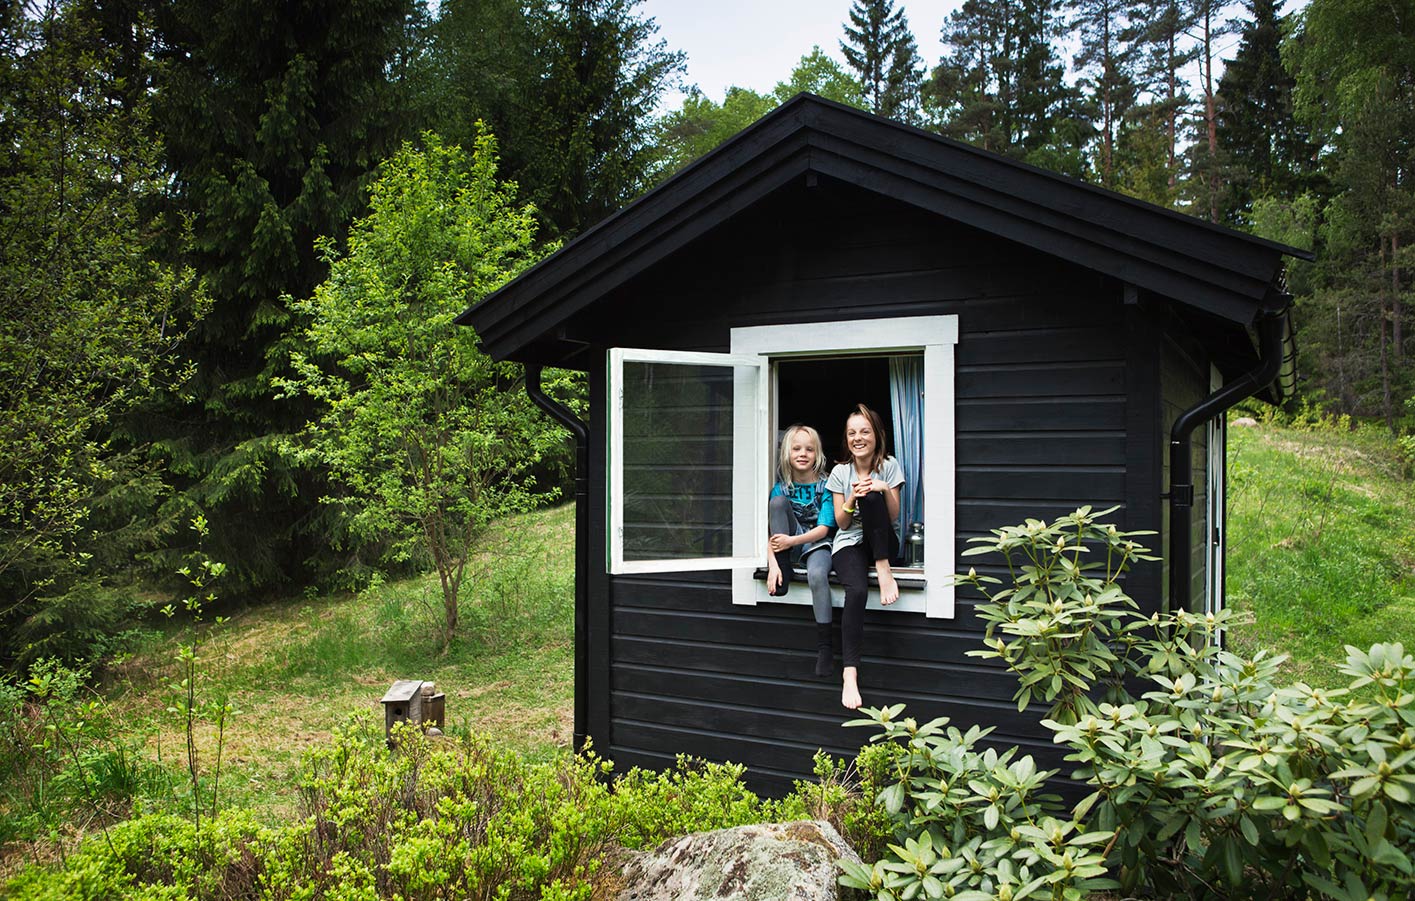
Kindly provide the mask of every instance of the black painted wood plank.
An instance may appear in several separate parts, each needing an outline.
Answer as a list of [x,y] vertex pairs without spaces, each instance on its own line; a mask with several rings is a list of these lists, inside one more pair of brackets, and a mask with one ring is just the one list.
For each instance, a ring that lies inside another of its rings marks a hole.
[[1101,396],[1040,399],[955,399],[956,428],[959,433],[986,431],[1027,431],[1031,432],[1088,430],[1103,431],[1119,431],[1125,427],[1125,401],[1123,396]]
[[1113,466],[1089,468],[1070,467],[1034,468],[971,465],[957,467],[956,478],[959,492],[982,497],[1014,496],[1045,501],[1089,497],[1098,505],[1120,502],[1125,499],[1125,474],[1122,468]]
[[956,349],[956,364],[962,368],[993,364],[1026,364],[1072,362],[1124,361],[1124,348],[1121,336],[1111,327],[1084,328],[1023,331],[1013,330],[963,334]]
[[959,367],[955,377],[955,391],[958,398],[993,398],[1064,397],[1076,395],[1123,395],[1126,366],[1120,361],[1099,362],[1088,360],[1075,363],[1061,364],[1032,363],[1010,365],[987,364]]
[[1127,432],[1067,432],[1039,433],[1028,432],[978,432],[955,435],[956,462],[960,467],[972,465],[1041,466],[1050,464],[1059,467],[1092,464],[1113,466],[1126,464]]

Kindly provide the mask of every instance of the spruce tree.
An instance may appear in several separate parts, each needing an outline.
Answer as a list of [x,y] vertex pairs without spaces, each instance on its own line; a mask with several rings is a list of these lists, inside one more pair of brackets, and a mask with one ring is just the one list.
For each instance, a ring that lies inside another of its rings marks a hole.
[[174,216],[191,222],[195,246],[185,257],[203,276],[214,306],[186,349],[197,370],[190,396],[173,396],[139,422],[166,454],[168,466],[184,483],[184,504],[205,512],[211,523],[210,550],[246,588],[303,579],[313,563],[333,567],[337,523],[318,506],[323,486],[317,473],[297,469],[283,450],[288,435],[298,432],[313,411],[303,404],[274,401],[271,379],[282,370],[295,325],[289,299],[308,296],[328,268],[314,251],[317,237],[341,239],[354,216],[364,208],[368,175],[411,126],[389,81],[410,43],[406,30],[417,12],[413,0],[254,0],[236,5],[212,0],[178,0],[155,8],[160,69],[154,101],[174,194]]
[[535,205],[549,235],[569,237],[614,212],[650,185],[658,153],[654,145],[656,108],[664,92],[680,83],[685,57],[656,38],[657,24],[637,10],[642,0],[531,0],[526,4],[504,0],[449,0],[443,3],[434,30],[434,92],[447,98],[432,126],[451,142],[471,146],[479,118],[491,128],[503,148],[502,176],[518,184],[521,198]]
[[923,65],[903,7],[896,10],[892,0],[855,0],[849,12],[849,23],[844,26],[845,40],[840,41],[840,48],[848,65],[856,74],[862,86],[866,108],[878,115],[917,125],[921,119],[921,84]]
[[1233,175],[1222,212],[1223,218],[1238,225],[1245,222],[1256,197],[1293,198],[1315,186],[1314,173],[1317,149],[1295,118],[1292,95],[1297,82],[1282,65],[1281,44],[1284,17],[1280,15],[1281,0],[1246,0],[1248,18],[1236,56],[1227,64],[1218,89],[1218,143],[1232,163]]

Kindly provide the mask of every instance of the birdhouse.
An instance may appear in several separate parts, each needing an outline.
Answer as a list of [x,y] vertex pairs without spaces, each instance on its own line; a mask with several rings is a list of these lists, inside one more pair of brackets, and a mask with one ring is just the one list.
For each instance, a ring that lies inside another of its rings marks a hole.
[[442,726],[445,720],[445,694],[436,691],[435,683],[418,680],[398,680],[390,687],[381,700],[385,714],[385,736],[390,746],[394,743],[390,732],[396,723],[407,722],[427,728]]

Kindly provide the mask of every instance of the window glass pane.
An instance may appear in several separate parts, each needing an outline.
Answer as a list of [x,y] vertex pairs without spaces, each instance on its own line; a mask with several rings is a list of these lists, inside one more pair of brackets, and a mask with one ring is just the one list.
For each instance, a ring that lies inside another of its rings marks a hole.
[[734,372],[731,366],[692,365],[625,361],[623,367],[623,553],[625,561],[732,556],[733,548],[733,470]]

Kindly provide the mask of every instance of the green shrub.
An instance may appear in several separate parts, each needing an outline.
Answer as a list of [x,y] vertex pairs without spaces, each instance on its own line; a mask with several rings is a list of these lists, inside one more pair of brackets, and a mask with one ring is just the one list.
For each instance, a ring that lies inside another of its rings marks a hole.
[[1224,615],[1140,614],[1116,583],[1130,560],[1144,559],[1144,549],[1084,508],[1049,524],[1033,521],[975,540],[1007,559],[1013,583],[993,594],[975,572],[965,579],[987,595],[978,612],[988,625],[983,656],[1002,660],[1019,678],[1019,710],[1038,697],[1052,705],[1046,724],[1092,792],[1069,811],[1039,791],[1046,778],[1029,758],[974,749],[986,730],[957,731],[942,720],[920,725],[896,708],[864,711],[876,737],[897,746],[897,775],[876,799],[893,821],[898,840],[874,866],[848,866],[842,881],[885,899],[940,897],[967,899],[1077,898],[1101,886],[1161,897],[1397,899],[1409,897],[1415,874],[1415,660],[1399,644],[1374,646],[1368,653],[1348,647],[1346,688],[1329,691],[1274,685],[1280,660],[1261,653],[1246,659],[1220,649]]
[[414,729],[399,729],[394,752],[387,749],[381,733],[369,723],[337,731],[331,744],[308,755],[300,790],[301,819],[279,830],[258,827],[249,813],[228,810],[197,823],[170,815],[148,814],[110,828],[108,841],[89,839],[59,867],[31,867],[0,892],[19,901],[59,899],[253,898],[263,901],[467,899],[589,901],[603,875],[601,870],[619,847],[644,848],[683,832],[763,821],[775,810],[741,785],[742,767],[682,759],[663,774],[634,769],[611,782],[611,765],[591,753],[535,764],[475,736],[433,739]]

